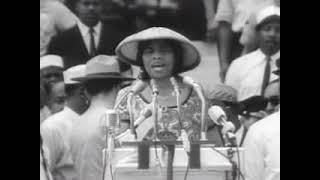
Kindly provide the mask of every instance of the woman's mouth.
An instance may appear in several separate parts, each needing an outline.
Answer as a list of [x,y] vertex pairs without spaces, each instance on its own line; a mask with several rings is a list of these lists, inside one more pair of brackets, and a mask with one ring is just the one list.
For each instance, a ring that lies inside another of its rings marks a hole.
[[153,64],[155,65],[151,65],[151,68],[157,71],[160,71],[164,69],[165,68],[165,64]]

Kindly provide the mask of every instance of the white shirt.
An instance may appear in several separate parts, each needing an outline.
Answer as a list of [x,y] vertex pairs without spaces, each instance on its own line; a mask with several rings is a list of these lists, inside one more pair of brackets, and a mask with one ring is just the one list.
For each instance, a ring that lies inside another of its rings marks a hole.
[[241,32],[243,28],[251,14],[267,4],[274,3],[274,1],[278,1],[276,0],[220,0],[218,6],[217,13],[215,19],[217,21],[224,21],[228,22],[233,25],[232,26],[232,30],[235,32]]
[[43,123],[47,118],[51,116],[51,112],[49,108],[46,106],[45,106],[41,109],[40,110],[40,126],[42,122]]
[[107,107],[93,105],[92,102],[90,106],[86,112],[81,115],[79,119],[74,125],[70,139],[71,150],[77,175],[76,180],[96,180],[101,179],[103,172],[102,150],[105,146],[105,135],[102,127],[101,120],[102,115],[107,111]]
[[244,175],[246,180],[280,180],[280,109],[279,111],[257,122],[251,126],[249,130],[246,138],[244,142]]
[[45,121],[41,124],[40,128],[44,143],[47,147],[49,151],[50,159],[50,169],[55,180],[63,180],[70,179],[75,176],[75,173],[73,165],[72,158],[70,150],[69,140],[72,128],[74,123],[80,116],[68,107],[64,107],[63,111],[61,111],[51,116]]
[[[266,63],[266,56],[259,48],[258,50],[238,58],[232,62],[229,68],[226,76],[226,80],[225,84],[230,86],[234,88],[238,91],[238,101],[241,101],[252,96],[261,95],[261,91],[263,79]],[[271,57],[271,61],[270,63],[271,67],[270,76],[270,81],[274,80],[278,78],[278,76],[273,74],[272,72],[277,69],[275,62],[280,56],[280,51],[272,56]]]
[[[90,28],[84,24],[78,19],[77,22],[77,24],[79,28],[81,34],[87,49],[90,54],[90,31],[89,33]],[[97,51],[100,38],[101,30],[102,25],[100,21],[96,26],[93,27],[94,31],[93,35],[94,35],[95,48]]]
[[49,159],[48,154],[47,148],[44,146],[42,146],[44,152],[43,153],[42,155],[41,150],[41,146],[40,149],[40,180],[52,180],[52,176],[50,172],[49,172],[47,168],[46,170],[44,166],[46,165],[48,168],[48,165],[46,161],[44,159],[48,160]]

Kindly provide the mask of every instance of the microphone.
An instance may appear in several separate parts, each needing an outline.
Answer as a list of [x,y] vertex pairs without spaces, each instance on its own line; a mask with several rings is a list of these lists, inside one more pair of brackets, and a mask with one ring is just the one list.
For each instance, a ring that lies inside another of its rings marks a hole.
[[141,124],[141,123],[152,115],[152,110],[148,108],[146,108],[142,110],[140,114],[140,116],[134,123],[135,128]]
[[[233,132],[235,131],[235,127],[232,122],[228,121],[227,122],[227,118],[226,114],[222,108],[218,106],[213,106],[209,108],[208,113],[209,116],[214,123],[218,125],[223,127],[222,132],[224,139],[225,139],[229,142],[231,142],[231,144],[236,145],[236,137],[234,133]],[[228,144],[230,143],[226,143]],[[228,146],[230,145],[226,145]]]
[[136,82],[130,90],[128,95],[127,102],[128,109],[130,121],[130,130],[131,134],[134,134],[134,118],[132,105],[133,101],[134,94],[135,95],[142,91],[146,88],[148,84],[144,81],[140,80]]
[[206,102],[203,91],[200,85],[194,81],[191,77],[185,76],[183,77],[182,78],[182,82],[192,87],[196,92],[200,99],[202,104],[201,121],[201,140],[206,140],[206,124],[207,126],[206,119]]
[[158,86],[154,79],[151,79],[150,82],[151,88],[154,95],[158,95],[159,93]]
[[152,113],[154,124],[153,123],[154,128],[153,128],[154,130],[154,139],[156,140],[158,136],[158,131],[157,127],[158,121],[158,99],[159,91],[158,86],[155,80],[151,78],[150,83],[152,91],[152,101],[151,106],[152,104],[153,115]]
[[154,127],[154,138],[157,139],[158,129],[157,129],[158,113],[158,102],[157,97],[159,93],[158,87],[154,79],[152,79],[150,80],[151,88],[153,93],[152,100],[153,111]]
[[154,127],[154,123],[152,118],[149,118],[153,115],[152,108],[152,107],[147,106],[149,107],[147,107],[141,111],[140,116],[135,122],[134,124],[135,128],[136,138],[138,141],[143,139],[150,130],[151,129]]
[[178,94],[180,94],[180,92],[178,84],[175,78],[173,76],[172,78],[171,76],[170,81],[173,87],[175,92]]
[[144,81],[140,80],[138,81],[134,84],[130,90],[130,93],[134,95],[144,90],[147,86],[148,84]]
[[111,164],[107,162],[111,162],[112,154],[113,151],[115,146],[115,141],[114,143],[115,138],[115,134],[118,129],[119,125],[119,116],[115,109],[108,109],[104,114],[102,117],[102,126],[106,131],[105,135],[106,137],[106,147],[102,150],[103,166],[103,177],[105,174],[107,169],[108,163],[109,165]]
[[179,122],[181,129],[180,131],[181,137],[182,142],[184,150],[185,150],[189,158],[190,150],[190,143],[187,132],[186,131],[183,127],[181,120],[181,113],[180,94],[180,90],[177,81],[174,77],[171,77],[170,79],[171,83],[173,86],[176,93],[177,109],[179,118]]
[[106,134],[114,134],[117,129],[118,131],[120,121],[119,120],[119,115],[116,110],[112,109],[108,109],[103,115],[101,118],[101,122],[100,123],[101,125],[104,129]]
[[[172,78],[171,76],[170,81],[173,87],[176,94],[176,100],[178,115],[180,127],[180,129],[184,129],[183,128],[181,121],[181,106],[180,101],[181,103],[180,96],[180,88],[179,88],[177,80],[173,77]],[[181,130],[179,132],[181,135]]]
[[190,142],[188,136],[188,135],[185,129],[182,129],[181,134],[181,138],[183,145],[184,150],[186,151],[189,156],[190,150]]
[[215,124],[222,126],[226,123],[227,116],[226,115],[224,111],[221,107],[217,106],[213,106],[209,108],[208,113],[209,116]]

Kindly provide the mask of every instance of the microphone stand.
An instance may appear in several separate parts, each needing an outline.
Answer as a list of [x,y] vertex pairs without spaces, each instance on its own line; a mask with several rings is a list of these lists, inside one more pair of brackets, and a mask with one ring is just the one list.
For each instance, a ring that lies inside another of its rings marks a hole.
[[133,99],[133,93],[129,93],[128,95],[127,102],[129,114],[130,122],[130,132],[133,136],[134,134],[136,139],[137,138],[135,134],[134,127],[134,119],[132,103]]
[[106,127],[107,131],[105,136],[106,138],[106,146],[103,150],[103,173],[102,180],[105,180],[107,176],[106,175],[108,171],[108,167],[110,167],[110,171],[111,179],[113,180],[112,170],[111,165],[111,154],[113,150],[113,146],[112,143],[114,143],[114,135],[111,129],[107,128]]
[[207,141],[206,132],[207,124],[206,120],[207,110],[206,100],[204,96],[203,91],[200,85],[193,81],[192,78],[186,76],[182,78],[182,81],[190,86],[195,90],[201,101],[202,106],[201,109],[201,123],[200,121],[201,130],[200,139],[205,141],[206,139]]
[[195,84],[194,88],[198,93],[198,95],[201,100],[202,105],[201,112],[201,135],[200,139],[203,140],[207,140],[206,133],[207,124],[206,119],[206,115],[207,107],[205,98],[203,94],[201,86],[197,84]]
[[180,123],[179,135],[181,135],[181,131],[183,128],[181,120],[181,106],[180,102],[181,102],[180,90],[177,82],[175,78],[173,77],[171,77],[170,80],[173,86],[174,90],[174,91],[176,94],[176,101],[177,107],[178,117],[179,125]]
[[152,115],[153,115],[154,123],[154,140],[156,141],[158,138],[157,121],[158,123],[158,98],[159,92],[156,84],[154,79],[151,79],[152,93],[152,103],[153,111],[154,111]]
[[[105,132],[106,145],[102,152],[103,154],[103,169],[102,180],[105,180],[107,177],[108,171],[109,169],[111,180],[113,180],[114,179],[112,171],[112,163],[111,165],[112,159],[112,154],[114,150],[115,140],[116,127],[118,122],[118,119],[116,111],[114,110],[115,111],[110,114],[106,113],[104,121],[103,121],[105,129],[106,134]],[[115,115],[117,119],[112,119],[115,118],[114,115]]]

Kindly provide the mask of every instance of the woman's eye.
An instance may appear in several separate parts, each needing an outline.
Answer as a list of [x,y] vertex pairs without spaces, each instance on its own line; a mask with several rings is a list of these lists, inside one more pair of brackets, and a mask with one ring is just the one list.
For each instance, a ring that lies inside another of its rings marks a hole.
[[164,53],[172,52],[171,51],[171,49],[170,48],[167,48],[159,50]]
[[151,48],[146,48],[144,51],[144,53],[152,53],[153,51],[153,49]]

